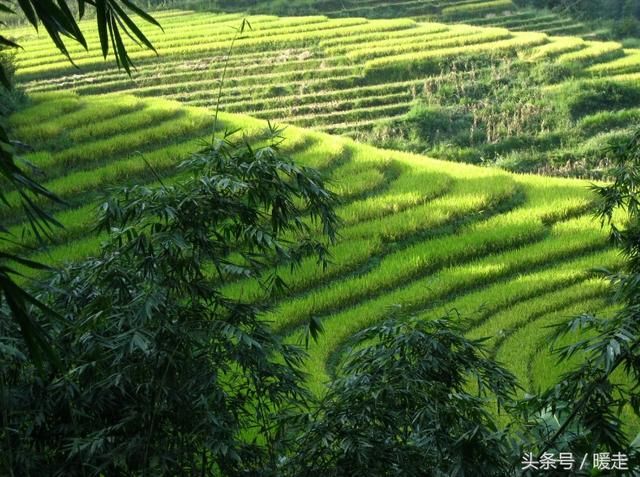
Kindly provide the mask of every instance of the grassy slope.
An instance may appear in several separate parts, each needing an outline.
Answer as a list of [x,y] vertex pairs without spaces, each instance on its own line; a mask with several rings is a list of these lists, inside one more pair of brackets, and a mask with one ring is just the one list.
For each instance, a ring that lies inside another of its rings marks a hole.
[[[621,48],[621,44],[486,27],[417,22],[411,18],[368,20],[364,18],[282,17],[262,15],[249,18],[253,29],[235,43],[222,93],[222,107],[225,111],[242,113],[387,144],[385,135],[399,137],[405,146],[410,140],[394,132],[394,126],[403,125],[416,100],[428,101],[433,88],[455,84],[463,88],[485,74],[490,80],[496,63],[515,62],[524,74],[544,61],[548,68],[536,86],[537,95],[551,105],[570,103],[576,96],[576,80],[596,91],[586,101],[587,109],[576,115],[554,110],[548,113],[552,118],[564,114],[562,124],[551,126],[543,116],[538,129],[517,135],[507,129],[499,141],[482,139],[483,131],[467,124],[444,135],[436,145],[423,138],[410,147],[443,158],[470,162],[497,161],[509,169],[536,170],[563,175],[588,175],[601,165],[597,152],[608,139],[626,135],[630,125],[640,123],[639,50]],[[240,14],[215,15],[201,12],[169,11],[158,14],[166,33],[148,28],[148,32],[158,49],[159,58],[149,51],[133,49],[132,56],[138,67],[133,79],[104,62],[95,43],[98,35],[91,25],[86,25],[91,50],[88,54],[75,45],[70,50],[81,70],[76,70],[56,52],[46,37],[36,37],[30,29],[13,29],[10,34],[21,40],[25,48],[18,56],[18,81],[31,92],[73,90],[83,95],[127,92],[143,97],[165,97],[196,106],[215,107],[225,56],[240,20]],[[449,104],[439,104],[438,114],[448,124],[458,117],[471,122],[469,112],[451,109]],[[612,103],[611,84],[629,89],[634,94]],[[492,98],[484,93],[474,100],[479,104],[491,104]],[[369,130],[382,127],[382,133],[370,135]],[[391,134],[384,130],[385,123],[391,126]],[[582,167],[568,167],[569,163],[580,163]],[[481,139],[468,142],[474,134]]]
[[[588,274],[587,269],[598,266],[615,267],[621,260],[607,245],[606,235],[586,213],[591,197],[585,181],[510,174],[496,169],[444,162],[406,153],[377,149],[342,138],[292,127],[287,129],[286,148],[297,160],[321,169],[334,180],[332,187],[345,199],[339,211],[345,222],[341,240],[333,250],[335,263],[324,273],[311,261],[294,274],[282,271],[292,288],[291,295],[273,301],[274,309],[269,315],[276,328],[294,340],[301,339],[301,326],[311,315],[322,319],[326,332],[319,343],[310,346],[310,386],[319,391],[349,344],[349,337],[361,328],[383,318],[393,306],[400,305],[425,318],[437,316],[454,309],[471,319],[470,335],[494,337],[490,343],[496,354],[533,389],[546,378],[530,367],[549,354],[545,347],[547,330],[537,323],[551,324],[570,312],[601,309],[606,284]],[[69,202],[56,213],[66,227],[48,250],[34,251],[32,256],[50,263],[79,259],[97,250],[101,238],[90,233],[92,218],[102,197],[114,186],[155,180],[137,153],[131,151],[139,151],[167,181],[173,180],[173,167],[211,133],[212,114],[204,109],[182,107],[174,102],[113,95],[106,98],[84,98],[71,94],[34,94],[33,105],[10,118],[15,136],[36,149],[24,158],[43,168],[42,182]],[[265,125],[257,119],[223,113],[220,119],[225,128],[243,127],[251,135]],[[257,300],[266,299],[254,282],[230,284],[225,292]],[[22,231],[25,217],[9,216],[15,233]],[[27,234],[25,241],[35,246]]]

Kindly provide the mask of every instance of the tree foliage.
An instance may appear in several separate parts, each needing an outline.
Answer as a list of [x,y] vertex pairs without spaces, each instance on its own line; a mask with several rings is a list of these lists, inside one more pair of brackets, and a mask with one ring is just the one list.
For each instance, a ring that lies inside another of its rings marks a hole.
[[[124,41],[126,37],[153,50],[152,44],[132,19],[128,11],[132,11],[147,22],[159,26],[156,20],[142,10],[131,0],[77,0],[79,19],[83,17],[88,7],[95,10],[101,48],[105,58],[112,52],[118,65],[130,73],[133,64],[127,53]],[[53,217],[33,201],[33,196],[43,196],[55,202],[61,202],[57,197],[31,178],[15,155],[15,149],[4,123],[4,116],[8,111],[0,110],[0,197],[0,205],[11,206],[5,196],[7,188],[15,188],[19,194],[22,208],[35,235],[41,240],[53,234],[53,228],[60,225]],[[37,269],[47,268],[41,264],[25,259],[22,255],[0,251],[0,303],[5,303],[11,311],[11,317],[18,323],[29,348],[32,357],[39,364],[45,359],[53,362],[57,360],[40,325],[26,312],[28,305],[36,305],[43,311],[47,311],[50,317],[56,316],[53,312],[35,299],[31,294],[16,283],[15,264]],[[71,60],[64,39],[68,38],[87,48],[87,43],[67,0],[17,0],[17,6],[36,30],[42,26],[61,52]],[[6,91],[12,89],[11,72],[6,62],[0,62],[0,87]],[[0,34],[0,55],[5,54],[7,50],[20,48],[12,39]],[[0,14],[15,14],[14,1],[0,0]],[[15,239],[0,222],[0,243]]]
[[430,321],[411,319],[389,321],[362,331],[355,338],[357,350],[348,357],[313,418],[309,428],[299,440],[292,475],[307,476],[315,475],[332,476],[357,475],[390,476],[476,476],[481,468],[484,476],[508,476],[513,468],[513,452],[505,431],[500,428],[495,417],[496,409],[511,401],[516,388],[515,379],[511,374],[486,356],[480,341],[466,339],[463,334],[463,324],[446,319]]
[[45,377],[29,364],[15,323],[2,319],[0,350],[4,366],[0,373],[3,383],[0,469],[13,469],[14,475],[225,475],[273,475],[286,445],[286,422],[305,401],[304,378],[299,368],[303,353],[298,347],[284,344],[259,317],[263,307],[223,294],[222,285],[238,279],[263,279],[265,286],[277,287],[282,281],[263,273],[275,264],[296,266],[303,256],[315,256],[324,264],[328,243],[334,238],[338,222],[333,210],[335,197],[326,190],[317,172],[297,166],[278,151],[276,130],[271,130],[267,146],[255,148],[243,140],[219,139],[180,166],[187,178],[174,184],[126,189],[102,206],[98,228],[110,232],[99,256],[64,268],[43,284],[38,298],[62,316],[47,326],[62,362],[62,372],[49,368]]

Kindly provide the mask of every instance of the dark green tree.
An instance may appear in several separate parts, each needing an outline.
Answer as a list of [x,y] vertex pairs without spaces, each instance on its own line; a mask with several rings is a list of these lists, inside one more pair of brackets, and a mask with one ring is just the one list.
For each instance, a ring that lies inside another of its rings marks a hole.
[[[264,307],[224,295],[222,285],[238,279],[261,280],[266,288],[279,288],[282,282],[271,272],[276,264],[296,266],[303,257],[315,256],[325,264],[328,244],[335,238],[337,219],[333,210],[335,197],[326,190],[317,172],[296,165],[278,151],[278,131],[271,129],[266,146],[255,148],[243,140],[219,139],[179,167],[188,178],[175,183],[133,187],[112,198],[102,207],[98,228],[111,233],[98,256],[64,269],[45,282],[37,298],[61,316],[58,320],[43,321],[62,363],[60,371],[48,366],[44,376],[26,359],[17,323],[3,319],[0,326],[1,377],[4,391],[0,405],[0,473],[4,475],[276,475],[289,435],[286,424],[305,402],[304,378],[298,367],[304,354],[299,347],[284,344],[258,316]],[[34,306],[29,312],[39,318],[43,314]]]
[[467,340],[463,334],[463,323],[446,319],[431,321],[410,319],[389,321],[363,331],[354,338],[356,351],[349,355],[312,419],[308,429],[299,439],[290,470],[292,476],[333,476],[358,475],[385,476],[510,476],[514,466],[513,451],[506,432],[497,424],[495,411],[511,400],[516,387],[515,378],[486,355],[479,340]]

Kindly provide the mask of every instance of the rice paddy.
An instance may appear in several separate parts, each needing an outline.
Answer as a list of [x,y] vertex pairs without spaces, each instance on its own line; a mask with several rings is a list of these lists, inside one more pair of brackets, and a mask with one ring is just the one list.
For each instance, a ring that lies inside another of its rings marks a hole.
[[[608,285],[593,269],[621,267],[623,260],[590,212],[593,199],[589,181],[607,177],[599,155],[606,141],[627,137],[640,122],[640,50],[596,38],[585,25],[555,13],[518,9],[511,0],[401,0],[320,0],[317,11],[287,13],[303,16],[278,16],[278,12],[257,6],[247,19],[251,27],[238,34],[246,2],[234,0],[230,13],[177,10],[154,12],[165,30],[143,27],[158,53],[127,43],[135,68],[131,78],[101,56],[93,22],[82,22],[90,48],[68,45],[75,67],[59,54],[46,36],[25,28],[11,28],[8,34],[25,48],[16,54],[16,81],[29,94],[27,105],[9,118],[12,136],[30,147],[20,158],[36,167],[38,181],[65,201],[57,205],[35,197],[65,226],[45,248],[31,233],[17,207],[0,207],[0,218],[20,244],[7,244],[7,252],[28,251],[28,258],[56,266],[92,255],[106,238],[92,230],[99,205],[119,186],[179,181],[175,167],[219,131],[241,129],[250,137],[258,135],[268,121],[285,125],[283,150],[300,163],[319,169],[342,200],[337,211],[342,221],[338,242],[331,248],[332,262],[324,271],[313,259],[304,259],[301,268],[277,270],[289,286],[286,293],[271,297],[254,279],[225,284],[224,294],[270,305],[265,317],[288,342],[305,343],[306,324],[313,318],[325,329],[317,342],[310,342],[305,366],[309,389],[320,395],[349,350],[355,333],[401,310],[426,320],[447,316],[464,319],[469,338],[487,337],[488,351],[517,376],[526,393],[538,391],[567,369],[557,367],[549,346],[550,326],[582,312],[612,314]],[[491,116],[503,129],[483,129],[480,104],[491,110],[499,92],[519,107],[505,111],[512,123]],[[519,97],[528,87],[491,91],[486,85],[506,85],[516,73],[537,78],[530,97]],[[400,151],[407,139],[398,132],[407,124],[418,124],[428,135]],[[9,206],[20,203],[15,190],[5,193]],[[23,267],[26,280],[39,276]],[[549,176],[509,172],[539,171]],[[214,110],[221,110],[214,131]]]
[[480,25],[498,26],[513,29],[534,27],[537,31],[589,36],[595,35],[588,26],[561,13],[524,8],[511,0],[406,0],[393,1],[387,0],[321,0],[303,5],[293,3],[273,2],[268,1],[256,3],[249,0],[219,0],[218,4],[226,11],[250,11],[256,13],[271,13],[281,15],[293,14],[298,15],[321,13],[333,17],[353,17],[382,18],[409,17],[424,21],[440,20],[448,22],[461,22]]
[[[344,223],[338,242],[333,249],[333,262],[325,272],[313,260],[306,260],[298,271],[282,270],[291,290],[285,296],[267,297],[253,280],[230,283],[224,291],[251,301],[272,302],[266,319],[292,343],[303,339],[303,325],[312,317],[322,322],[325,331],[317,343],[310,344],[307,366],[310,388],[320,393],[357,331],[387,317],[397,306],[426,319],[457,313],[469,320],[469,336],[490,336],[490,350],[522,379],[528,390],[536,390],[548,379],[540,370],[550,355],[545,343],[549,325],[574,312],[606,310],[607,284],[588,270],[594,267],[619,267],[622,258],[609,246],[606,234],[587,212],[593,198],[585,181],[513,174],[497,169],[435,160],[415,154],[379,149],[341,137],[290,126],[285,131],[284,150],[299,162],[321,169],[343,201],[338,211]],[[115,186],[156,182],[146,162],[167,182],[179,179],[172,168],[213,134],[213,115],[207,109],[183,106],[179,102],[114,94],[96,98],[69,93],[33,93],[31,105],[10,118],[14,136],[34,148],[22,158],[41,168],[41,182],[66,200],[65,206],[57,206],[56,216],[66,227],[48,248],[35,249],[37,242],[26,233],[22,240],[33,249],[29,256],[55,265],[88,256],[98,249],[102,237],[91,231],[98,205]],[[220,128],[243,128],[250,137],[266,125],[263,121],[243,115],[222,113],[219,118]],[[8,219],[16,236],[24,229],[25,217],[14,214]]]
[[[498,63],[511,62],[532,70],[540,63],[547,64],[544,95],[554,104],[571,97],[575,81],[635,83],[640,69],[640,53],[614,42],[559,35],[537,27],[531,17],[519,12],[520,23],[508,24],[500,15],[486,18],[478,24],[443,23],[444,13],[430,19],[415,15],[405,18],[368,18],[333,14],[292,17],[258,14],[247,18],[252,27],[238,37],[236,29],[243,17],[238,13],[219,14],[173,10],[157,13],[165,32],[150,27],[144,28],[159,54],[130,45],[131,56],[137,67],[132,78],[103,60],[96,43],[98,34],[90,21],[83,25],[90,47],[87,53],[75,44],[69,47],[77,69],[56,52],[50,41],[26,28],[10,30],[10,36],[21,41],[24,48],[17,56],[17,80],[29,93],[72,91],[82,96],[125,94],[145,98],[176,100],[186,105],[227,111],[351,137],[363,142],[387,146],[384,127],[402,126],[417,103],[424,103],[433,84],[474,82],[480,74],[490,75]],[[549,125],[545,118],[534,141],[515,134],[506,145],[497,144],[489,131],[482,149],[476,143],[483,132],[471,126],[441,138],[442,144],[421,140],[409,149],[416,152],[428,151],[429,156],[457,161],[495,163],[511,170],[540,172],[581,177],[601,177],[601,168],[595,153],[606,137],[600,137],[583,147],[602,114],[621,114],[630,117],[639,105],[630,100],[625,108],[611,107],[604,101],[580,118],[570,118],[571,124]],[[481,2],[460,2],[441,7],[451,14],[478,9]],[[64,168],[74,160],[72,150],[67,157],[50,158]],[[381,2],[359,2],[354,14],[361,8],[378,8]],[[418,8],[423,2],[415,1],[401,4]],[[581,128],[582,121],[591,124],[589,133]],[[167,133],[158,122],[156,135]],[[453,115],[466,120],[467,110]],[[480,105],[492,99],[488,97],[478,97]],[[497,8],[506,2],[488,2]],[[138,121],[151,121],[146,113]],[[235,39],[232,54],[228,55],[231,42]],[[456,143],[456,150],[443,145]],[[556,90],[561,101],[551,96]]]

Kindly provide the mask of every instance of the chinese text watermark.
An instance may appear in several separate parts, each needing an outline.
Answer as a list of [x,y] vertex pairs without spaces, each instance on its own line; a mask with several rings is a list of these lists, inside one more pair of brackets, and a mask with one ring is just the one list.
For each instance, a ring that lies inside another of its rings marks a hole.
[[533,453],[526,453],[523,455],[521,469],[532,471],[573,470],[581,470],[590,468],[600,470],[629,470],[629,456],[620,452],[616,453],[605,452],[590,454],[586,454],[580,457],[575,456],[570,452],[562,452],[557,454],[546,452],[537,458]]

